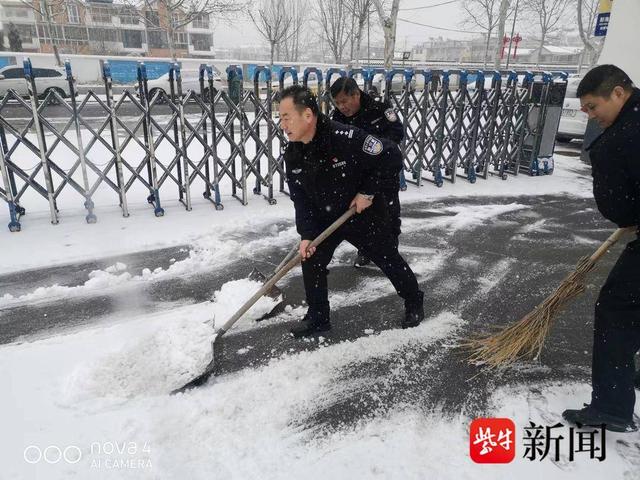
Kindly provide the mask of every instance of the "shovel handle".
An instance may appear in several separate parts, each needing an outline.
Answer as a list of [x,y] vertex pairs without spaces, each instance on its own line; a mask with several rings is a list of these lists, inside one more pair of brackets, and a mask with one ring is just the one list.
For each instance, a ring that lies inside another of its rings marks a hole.
[[280,263],[276,268],[274,271],[273,275],[274,275],[293,257],[298,250],[298,245],[294,244],[292,248],[287,255]]
[[[274,276],[267,281],[250,299],[246,301],[234,315],[230,318],[224,324],[216,333],[218,338],[225,334],[239,319],[243,315],[286,274],[301,261],[301,256],[299,252],[285,264],[285,265],[276,272]],[[340,217],[311,242],[310,247],[316,247],[319,245],[356,213],[356,207],[351,207]]]

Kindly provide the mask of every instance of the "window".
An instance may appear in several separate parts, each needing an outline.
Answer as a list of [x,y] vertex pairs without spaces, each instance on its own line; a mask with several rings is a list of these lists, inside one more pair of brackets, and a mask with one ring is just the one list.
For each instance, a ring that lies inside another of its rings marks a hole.
[[159,14],[157,11],[147,10],[149,11],[145,11],[145,17],[147,25],[147,26],[152,28],[155,27],[160,27]]
[[136,10],[132,8],[127,7],[123,7],[120,11],[119,16],[121,24],[128,25],[139,25],[139,18]]
[[191,34],[191,43],[193,46],[194,50],[199,51],[210,51],[210,48],[213,46],[212,35],[208,34]]
[[131,48],[142,49],[142,32],[138,30],[123,30],[122,32],[123,48]]
[[184,32],[174,32],[174,47],[176,48],[187,49],[188,41],[187,34]]
[[36,30],[34,25],[16,24],[15,23],[15,27],[19,34],[22,41],[26,43],[31,43],[34,36],[36,36]]
[[80,16],[79,12],[78,7],[75,3],[69,3],[67,6],[67,11],[68,19],[69,23],[74,24],[79,24],[80,22]]
[[149,48],[167,48],[168,44],[167,39],[166,32],[159,30],[149,30],[147,33],[148,40],[148,44]]
[[38,36],[41,41],[45,42],[50,42],[51,38],[52,37],[58,41],[63,41],[64,37],[62,33],[62,26],[56,25],[49,26],[45,24],[38,24]]
[[4,79],[11,79],[24,78],[24,72],[22,68],[10,68],[0,73],[6,78]]
[[27,19],[29,16],[29,10],[26,8],[17,7],[9,6],[4,6],[3,11],[4,9],[4,18],[14,18]]
[[93,28],[89,30],[89,40],[95,42],[110,42],[112,43],[119,42],[119,31],[115,29],[99,28]]
[[112,22],[113,11],[111,8],[103,7],[91,7],[90,12],[93,23],[102,23],[111,24]]
[[209,29],[209,14],[203,13],[194,18],[192,25],[195,28]]
[[184,16],[179,12],[173,12],[171,16],[171,18],[174,28],[179,28],[183,26],[184,22]]
[[87,29],[84,27],[72,27],[68,26],[64,28],[65,39],[70,40],[88,40]]
[[63,75],[61,72],[53,69],[41,68],[35,68],[34,67],[33,72],[34,77],[62,77]]

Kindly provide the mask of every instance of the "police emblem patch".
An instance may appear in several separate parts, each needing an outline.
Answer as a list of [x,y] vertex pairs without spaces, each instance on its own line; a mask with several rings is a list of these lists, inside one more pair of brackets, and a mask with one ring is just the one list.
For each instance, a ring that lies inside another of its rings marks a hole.
[[381,153],[383,149],[383,145],[381,141],[377,138],[369,134],[365,139],[363,145],[363,152],[373,155],[377,155]]
[[390,108],[384,111],[385,116],[390,122],[394,122],[398,120],[398,118],[395,112],[392,108]]

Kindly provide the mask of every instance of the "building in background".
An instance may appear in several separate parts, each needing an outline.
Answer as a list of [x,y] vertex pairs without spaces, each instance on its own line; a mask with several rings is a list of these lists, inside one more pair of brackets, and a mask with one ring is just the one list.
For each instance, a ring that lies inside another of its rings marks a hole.
[[[412,48],[411,60],[419,62],[454,62],[483,63],[486,51],[486,38],[479,37],[469,40],[459,40],[437,37],[421,43]],[[511,62],[524,63],[538,63],[548,65],[567,65],[578,64],[581,60],[583,48],[580,38],[556,38],[549,36],[549,42],[540,49],[539,44],[539,39],[534,38],[528,39],[518,45],[517,49],[512,44]],[[492,39],[488,53],[487,64],[492,66],[495,40]],[[582,58],[583,63],[591,60]],[[507,53],[505,49],[505,58]]]
[[[9,50],[8,32],[12,23],[20,34],[23,51],[48,53],[53,51],[52,38],[61,53],[126,55],[139,56],[170,57],[170,51],[166,28],[168,13],[151,1],[151,8],[141,11],[110,0],[66,0],[63,8],[50,7],[52,24],[47,23],[42,0],[33,0],[34,9],[16,0],[0,0],[0,16],[3,50]],[[214,57],[213,33],[213,23],[208,14],[203,14],[183,27],[179,28],[173,34],[175,52],[177,57],[191,56]],[[60,0],[49,0],[52,5],[60,5]]]

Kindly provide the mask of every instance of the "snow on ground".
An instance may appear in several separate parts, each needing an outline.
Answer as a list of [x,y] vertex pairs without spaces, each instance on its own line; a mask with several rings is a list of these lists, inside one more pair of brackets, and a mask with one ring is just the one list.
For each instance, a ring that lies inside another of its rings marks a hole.
[[[464,322],[455,312],[443,311],[411,330],[364,331],[359,339],[337,343],[321,341],[316,349],[273,357],[268,364],[219,377],[200,389],[171,397],[168,392],[188,380],[209,361],[213,316],[218,326],[259,287],[254,281],[238,280],[224,284],[212,302],[176,306],[163,312],[131,315],[115,314],[109,321],[41,339],[0,346],[0,382],[6,387],[0,398],[1,423],[0,452],[3,479],[47,478],[226,479],[336,478],[435,479],[640,478],[632,457],[616,440],[622,438],[611,433],[607,460],[601,463],[580,455],[575,462],[529,461],[519,454],[509,465],[476,465],[469,458],[469,418],[467,412],[417,411],[408,403],[336,431],[321,432],[304,421],[324,406],[335,404],[340,397],[359,388],[357,380],[339,378],[341,370],[375,360],[392,358],[399,352],[452,341]],[[290,246],[297,238],[294,228],[277,229],[275,223],[292,220],[293,207],[284,195],[274,207],[254,197],[247,208],[227,197],[224,211],[216,211],[204,201],[195,202],[193,211],[185,213],[177,202],[165,202],[166,217],[155,218],[147,205],[133,205],[131,218],[121,218],[118,208],[101,208],[99,224],[85,225],[82,211],[65,211],[60,225],[49,226],[47,212],[30,212],[19,235],[0,229],[3,258],[0,274],[169,246],[189,246],[189,257],[172,263],[167,269],[131,274],[122,262],[89,274],[87,281],[76,287],[49,285],[15,298],[8,292],[1,292],[0,307],[37,301],[125,289],[140,283],[226,266],[230,258],[249,257],[271,246]],[[573,159],[557,158],[554,176],[540,177],[521,176],[504,181],[494,178],[471,185],[463,181],[438,189],[430,184],[401,193],[405,203],[452,197],[487,197],[481,202],[437,211],[427,227],[451,231],[469,229],[502,214],[528,208],[517,201],[520,195],[566,194],[576,197],[590,197],[588,170]],[[530,420],[547,425],[556,424],[563,409],[589,399],[589,389],[584,383],[513,385],[493,392],[486,415],[512,417],[518,429],[517,440]],[[456,258],[453,251],[405,246],[403,251],[418,277],[438,276],[449,261],[464,267],[476,267],[482,260],[472,255]],[[333,308],[371,301],[371,294],[394,295],[386,278],[362,278],[352,291],[331,293]],[[502,258],[479,279],[476,295],[485,296],[514,266],[514,259]],[[36,449],[24,450],[28,445],[68,447],[72,462],[30,464]],[[260,326],[251,321],[274,306],[266,299],[247,315],[229,335]],[[552,227],[532,215],[531,224],[521,230],[522,235]],[[303,308],[288,308],[275,321],[288,321],[302,314]],[[245,243],[233,233],[239,229],[264,233]],[[422,228],[419,222],[406,218],[405,228],[412,231]],[[351,251],[342,245],[335,254],[337,263]],[[496,196],[511,197],[506,204],[495,203]],[[236,353],[247,353],[250,344]]]
[[[409,331],[393,330],[274,359],[266,366],[218,378],[206,387],[172,397],[166,393],[184,380],[191,351],[204,345],[193,344],[193,334],[209,329],[199,305],[150,319],[141,318],[103,328],[97,328],[22,345],[9,345],[0,349],[3,383],[11,388],[0,399],[4,432],[21,432],[20,441],[5,435],[0,440],[3,478],[218,478],[233,479],[318,478],[457,478],[474,479],[562,477],[563,470],[580,479],[634,478],[631,468],[616,450],[614,439],[623,437],[611,434],[607,460],[601,463],[579,454],[575,462],[530,461],[518,455],[512,464],[497,466],[473,464],[468,457],[468,417],[463,413],[419,412],[401,404],[393,411],[340,431],[318,436],[296,425],[299,420],[358,385],[335,382],[336,374],[345,366],[386,357],[404,348],[422,348],[455,334],[462,322],[454,313],[444,312]],[[544,425],[559,422],[558,411],[589,396],[587,386],[545,384],[496,390],[488,413],[513,419],[518,429],[527,425],[530,420]],[[29,464],[22,459],[25,445],[76,445],[82,454],[77,464]],[[134,442],[139,450],[116,453],[100,451],[107,442]],[[155,332],[166,323],[174,324],[160,336]],[[154,341],[136,341],[146,336]]]
[[[174,195],[164,195],[163,206],[167,213],[161,218],[154,217],[152,209],[147,203],[130,203],[130,218],[122,218],[120,209],[113,204],[118,200],[111,197],[107,206],[97,203],[98,224],[86,225],[80,200],[61,211],[60,224],[50,225],[47,204],[39,203],[34,208],[27,204],[28,214],[22,220],[23,231],[14,235],[5,228],[0,228],[0,243],[4,253],[0,273],[23,270],[44,265],[53,265],[118,255],[155,248],[205,242],[210,245],[228,241],[229,231],[239,226],[266,230],[278,220],[292,221],[293,215],[293,204],[284,194],[277,195],[278,204],[270,207],[260,196],[250,197],[248,206],[243,206],[223,190],[224,211],[216,211],[212,204],[193,194],[193,211],[186,212],[183,205],[173,199]],[[534,177],[522,174],[504,181],[491,176],[486,180],[479,179],[474,185],[459,179],[454,186],[447,182],[441,189],[428,182],[419,188],[412,186],[399,197],[404,204],[442,198],[477,196],[488,198],[487,204],[491,205],[490,197],[502,196],[513,197],[514,209],[519,195],[565,194],[588,198],[591,194],[590,180],[578,174],[589,176],[589,169],[575,159],[556,156],[554,175]],[[472,220],[472,215],[490,215],[497,212],[491,210],[485,211],[478,205],[467,211],[452,212],[459,214],[458,219]]]

